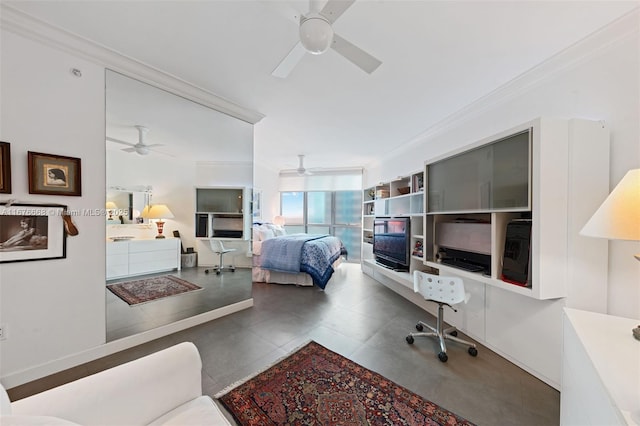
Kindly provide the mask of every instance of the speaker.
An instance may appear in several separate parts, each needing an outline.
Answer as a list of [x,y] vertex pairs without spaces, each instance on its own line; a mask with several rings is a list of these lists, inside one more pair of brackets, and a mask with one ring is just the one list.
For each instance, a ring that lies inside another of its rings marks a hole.
[[531,258],[531,235],[532,221],[529,219],[516,219],[507,224],[502,266],[502,280],[506,282],[522,286],[531,287],[531,278],[530,274]]

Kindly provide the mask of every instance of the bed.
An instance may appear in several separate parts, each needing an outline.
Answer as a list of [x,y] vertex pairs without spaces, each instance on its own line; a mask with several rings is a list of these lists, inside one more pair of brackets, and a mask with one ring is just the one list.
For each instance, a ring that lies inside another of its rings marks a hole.
[[337,238],[329,235],[309,234],[297,234],[287,235],[281,227],[269,224],[262,224],[254,226],[252,281],[259,282],[285,284],[292,284],[302,286],[317,286],[323,290],[346,253],[342,242]]

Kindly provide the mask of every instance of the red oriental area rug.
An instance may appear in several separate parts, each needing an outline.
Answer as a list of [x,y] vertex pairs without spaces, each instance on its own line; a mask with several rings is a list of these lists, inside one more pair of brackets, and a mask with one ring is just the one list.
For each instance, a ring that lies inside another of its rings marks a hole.
[[240,425],[451,425],[474,425],[468,421],[372,371],[314,342],[310,342],[280,362],[229,391],[224,391],[216,396],[232,414]]
[[187,292],[201,289],[201,287],[172,275],[167,275],[125,282],[121,282],[106,286],[110,291],[130,305],[134,305],[167,297]]

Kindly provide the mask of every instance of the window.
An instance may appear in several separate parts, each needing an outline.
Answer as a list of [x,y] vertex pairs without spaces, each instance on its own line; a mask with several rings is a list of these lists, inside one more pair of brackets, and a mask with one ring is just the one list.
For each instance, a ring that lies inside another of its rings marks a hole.
[[281,192],[281,215],[285,217],[287,233],[304,232],[314,234],[329,234],[340,238],[348,252],[347,261],[360,262],[361,237],[361,222],[362,190],[355,191],[316,191],[294,192]]

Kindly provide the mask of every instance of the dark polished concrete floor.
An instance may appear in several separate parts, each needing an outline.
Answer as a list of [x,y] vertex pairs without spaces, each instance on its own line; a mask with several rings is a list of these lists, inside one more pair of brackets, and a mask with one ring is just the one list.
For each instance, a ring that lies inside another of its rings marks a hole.
[[130,306],[106,288],[106,317],[107,327],[106,334],[108,342],[149,330],[251,298],[251,268],[236,268],[235,272],[225,271],[218,275],[213,272],[207,274],[204,267],[191,267],[176,271],[132,277],[108,281],[107,285],[120,282],[137,280],[159,275],[173,275],[200,286],[202,290],[193,291],[154,301]]
[[311,339],[386,377],[478,425],[559,425],[559,392],[481,345],[477,358],[470,357],[465,346],[452,344],[448,346],[449,361],[444,364],[437,359],[438,346],[432,339],[419,339],[411,346],[404,341],[407,333],[413,330],[418,319],[433,320],[429,314],[363,274],[358,264],[343,264],[336,272],[324,291],[315,288],[253,283],[253,307],[40,380],[10,390],[11,399],[16,399],[144,355],[183,341],[193,341],[199,349],[203,360],[203,390],[212,396],[233,383],[263,369]]

